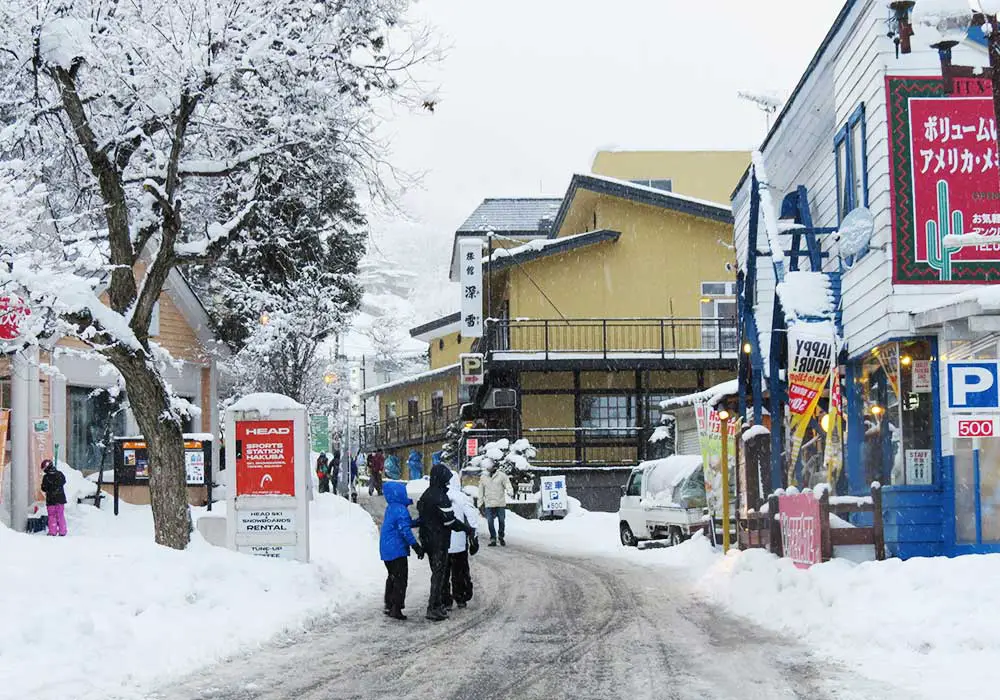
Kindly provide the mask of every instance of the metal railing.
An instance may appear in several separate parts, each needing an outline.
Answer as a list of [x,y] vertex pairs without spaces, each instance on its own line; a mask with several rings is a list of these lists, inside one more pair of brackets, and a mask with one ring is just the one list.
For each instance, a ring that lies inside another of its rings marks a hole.
[[645,355],[673,358],[686,357],[733,358],[739,348],[735,318],[689,318],[667,317],[662,318],[515,319],[492,319],[487,322],[485,350],[491,353],[534,354],[548,359],[573,354],[602,357]]
[[387,447],[417,442],[434,440],[442,437],[448,425],[458,420],[460,404],[442,406],[440,410],[426,410],[410,415],[405,415],[365,424],[359,427],[359,437],[361,449],[367,450],[379,447]]
[[523,430],[523,437],[527,438],[538,453],[531,464],[544,467],[631,466],[639,463],[642,458],[640,451],[640,434],[643,429],[638,427],[622,428],[527,428]]

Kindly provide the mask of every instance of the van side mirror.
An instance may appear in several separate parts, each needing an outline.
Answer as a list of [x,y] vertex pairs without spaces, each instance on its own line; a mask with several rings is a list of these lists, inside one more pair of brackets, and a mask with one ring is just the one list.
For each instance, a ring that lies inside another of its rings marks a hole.
[[626,496],[626,487],[627,486],[624,485],[620,486],[621,496]]

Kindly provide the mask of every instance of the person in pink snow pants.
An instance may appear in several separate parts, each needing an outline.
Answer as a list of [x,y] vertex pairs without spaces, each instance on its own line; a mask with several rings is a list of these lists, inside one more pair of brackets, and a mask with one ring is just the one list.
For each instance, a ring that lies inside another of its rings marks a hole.
[[58,470],[52,460],[45,459],[42,463],[43,476],[41,486],[41,490],[45,493],[48,519],[48,536],[65,536],[67,532],[65,516],[65,506],[67,502],[64,488],[66,481],[65,475]]

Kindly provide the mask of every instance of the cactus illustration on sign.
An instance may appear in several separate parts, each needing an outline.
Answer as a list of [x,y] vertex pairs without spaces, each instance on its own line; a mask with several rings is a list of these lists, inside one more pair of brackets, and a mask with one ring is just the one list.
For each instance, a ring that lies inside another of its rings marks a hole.
[[960,248],[956,246],[946,246],[943,239],[950,234],[955,235],[964,235],[963,214],[960,210],[950,211],[948,184],[945,180],[939,180],[937,184],[937,210],[938,221],[927,220],[925,225],[927,242],[927,263],[933,269],[938,270],[940,281],[952,281],[952,265],[951,258],[952,252]]

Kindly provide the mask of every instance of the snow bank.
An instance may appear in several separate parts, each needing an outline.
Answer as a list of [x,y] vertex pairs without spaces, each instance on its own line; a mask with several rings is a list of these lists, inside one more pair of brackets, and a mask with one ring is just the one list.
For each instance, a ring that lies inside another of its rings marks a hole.
[[[69,537],[59,538],[22,534],[0,527],[0,619],[4,620],[4,634],[0,636],[0,670],[4,697],[99,699],[134,693],[285,633],[302,629],[312,621],[333,614],[380,586],[385,573],[378,556],[377,532],[370,517],[356,505],[330,494],[319,494],[312,504],[311,547],[314,561],[308,564],[254,557],[211,546],[196,532],[186,552],[155,546],[150,508],[122,504],[120,516],[88,506],[68,508]],[[225,515],[225,504],[216,504],[211,515]]]
[[274,393],[267,393],[261,392],[246,395],[230,405],[228,410],[235,411],[257,411],[262,416],[267,416],[273,411],[302,409],[304,406],[288,396]]

